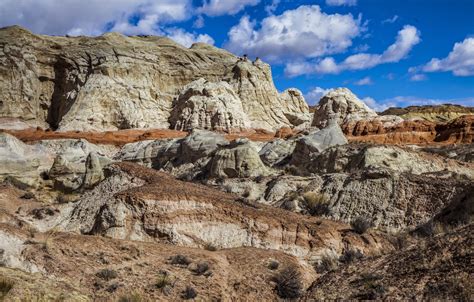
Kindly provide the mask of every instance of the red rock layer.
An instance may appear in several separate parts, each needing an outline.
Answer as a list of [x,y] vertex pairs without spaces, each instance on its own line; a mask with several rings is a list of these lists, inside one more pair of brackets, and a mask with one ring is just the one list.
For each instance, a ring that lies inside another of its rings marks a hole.
[[474,115],[464,115],[448,123],[437,124],[433,122],[421,120],[417,121],[406,121],[396,124],[383,123],[381,120],[365,120],[347,123],[342,126],[343,131],[350,141],[357,142],[367,142],[389,144],[425,144],[442,143],[446,144],[459,143],[472,143],[474,136]]

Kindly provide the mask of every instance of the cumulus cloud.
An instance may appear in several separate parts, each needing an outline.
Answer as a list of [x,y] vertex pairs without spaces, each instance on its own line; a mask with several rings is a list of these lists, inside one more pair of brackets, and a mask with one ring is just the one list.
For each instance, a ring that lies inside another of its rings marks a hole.
[[270,4],[267,4],[265,7],[265,11],[268,13],[266,14],[272,15],[274,13],[281,1],[282,0],[272,0]]
[[305,94],[304,93],[305,100],[309,103],[307,104],[313,105],[319,103],[320,99],[325,95],[331,91],[331,89],[325,89],[320,87],[316,87],[312,89]]
[[180,28],[174,28],[170,29],[166,29],[166,35],[170,38],[184,46],[189,47],[193,44],[197,42],[200,42],[209,44],[213,45],[215,42],[213,38],[206,34],[198,34],[187,32]]
[[389,23],[394,23],[398,20],[399,16],[397,15],[395,15],[391,18],[389,18],[382,21],[382,24]]
[[[155,22],[163,24],[184,20],[188,18],[191,8],[191,0],[137,0],[133,1],[125,0],[63,0],[59,1],[53,0],[1,0],[0,5],[0,25],[4,26],[17,24],[25,27],[37,33],[62,35],[69,34],[99,35],[111,27],[121,28],[130,32],[150,33],[157,30]],[[128,21],[135,15],[145,20],[134,26]]]
[[299,62],[286,64],[285,73],[289,76],[297,76],[303,74],[313,73],[320,74],[336,74],[346,70],[361,70],[371,68],[381,64],[398,62],[407,56],[413,47],[421,41],[419,32],[416,27],[410,25],[406,25],[398,32],[396,41],[391,45],[381,54],[361,53],[349,56],[344,61],[337,63],[331,56],[314,62]]
[[372,85],[373,83],[373,82],[371,78],[367,76],[368,77],[365,77],[355,82],[354,84],[357,85],[361,86],[366,85]]
[[326,4],[330,6],[353,6],[357,5],[357,0],[326,0]]
[[230,14],[231,15],[235,14],[243,10],[247,6],[254,6],[260,3],[260,0],[205,0],[202,6],[198,8],[198,12],[205,14],[209,16],[218,16]]
[[[474,75],[474,38],[466,38],[463,42],[459,42],[454,44],[453,50],[449,53],[447,57],[443,59],[434,58],[421,68],[423,72],[445,72],[449,71],[458,76],[470,76]],[[410,71],[416,70],[415,68]]]
[[129,35],[136,35],[143,34],[168,36],[183,45],[189,46],[196,42],[202,42],[214,44],[214,40],[207,34],[201,34],[191,33],[179,28],[172,27],[171,24],[189,19],[192,14],[192,0],[110,0],[106,1],[100,0],[64,0],[60,1],[52,0],[24,0],[20,1],[12,0],[1,0],[0,5],[0,26],[18,24],[38,33],[62,35],[66,34],[73,35],[99,35],[107,31],[114,31]]
[[327,14],[321,11],[320,6],[315,5],[311,6],[301,6],[293,10],[288,10],[280,15],[271,15],[262,20],[260,25],[246,16],[242,17],[237,25],[231,28],[228,34],[229,40],[224,46],[235,53],[246,53],[253,56],[260,56],[271,62],[277,62],[281,60],[293,60],[311,58],[343,52],[352,45],[352,39],[357,36],[364,30],[360,17],[356,19],[350,14],[343,15],[337,14]]

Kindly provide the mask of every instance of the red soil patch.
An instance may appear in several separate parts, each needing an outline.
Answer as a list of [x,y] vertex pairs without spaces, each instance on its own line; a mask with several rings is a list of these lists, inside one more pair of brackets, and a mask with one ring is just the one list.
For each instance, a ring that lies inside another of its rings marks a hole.
[[[85,132],[77,131],[57,132],[39,129],[26,129],[22,130],[2,130],[5,132],[13,135],[24,142],[33,142],[41,140],[56,139],[85,139],[92,143],[99,144],[106,144],[120,146],[124,145],[128,143],[146,140],[150,140],[174,138],[179,138],[184,137],[189,133],[182,131],[163,129],[144,129],[146,130],[133,129],[113,131],[99,132]],[[232,134],[224,134],[227,140],[233,140],[239,138],[247,138],[254,141],[269,141],[273,139],[274,133],[259,129]]]

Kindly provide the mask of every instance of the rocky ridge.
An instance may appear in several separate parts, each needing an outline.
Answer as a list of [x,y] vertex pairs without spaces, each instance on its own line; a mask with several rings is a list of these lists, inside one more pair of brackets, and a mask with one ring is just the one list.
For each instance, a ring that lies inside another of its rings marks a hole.
[[[307,108],[300,94],[295,104],[285,105],[286,97],[280,97],[274,86],[269,65],[259,60],[252,62],[244,58],[239,58],[229,52],[204,44],[195,44],[188,49],[164,37],[127,37],[113,32],[96,38],[84,37],[55,37],[35,35],[17,26],[0,29],[1,95],[0,116],[19,119],[33,126],[63,130],[99,131],[136,128],[170,128],[169,120],[173,103],[185,86],[202,78],[212,83],[228,82],[227,90],[236,104],[242,102],[243,112],[249,119],[251,128],[277,129],[282,126],[292,125],[284,113],[307,113]],[[238,122],[239,108],[230,108],[224,112],[216,109],[222,116],[231,113],[239,127],[248,125]],[[211,94],[201,99],[201,108],[216,106],[216,100]],[[222,126],[229,121],[229,117],[214,117]],[[211,127],[201,122],[193,126]],[[176,128],[175,116],[171,121]]]

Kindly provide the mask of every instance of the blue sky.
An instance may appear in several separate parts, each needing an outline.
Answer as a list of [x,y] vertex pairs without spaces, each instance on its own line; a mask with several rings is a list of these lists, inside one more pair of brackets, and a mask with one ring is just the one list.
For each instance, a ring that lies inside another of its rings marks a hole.
[[442,103],[448,102],[474,106],[474,0],[303,0],[299,1],[279,0],[64,0],[0,0],[0,26],[19,24],[37,33],[63,35],[99,35],[107,31],[118,31],[128,35],[141,34],[167,35],[187,47],[197,41],[210,43],[227,49],[239,55],[247,52],[251,58],[258,56],[271,64],[275,83],[279,91],[291,87],[299,88],[305,95],[309,103],[315,103],[328,89],[343,86],[348,87],[370,106],[380,111],[390,106],[399,106]]

